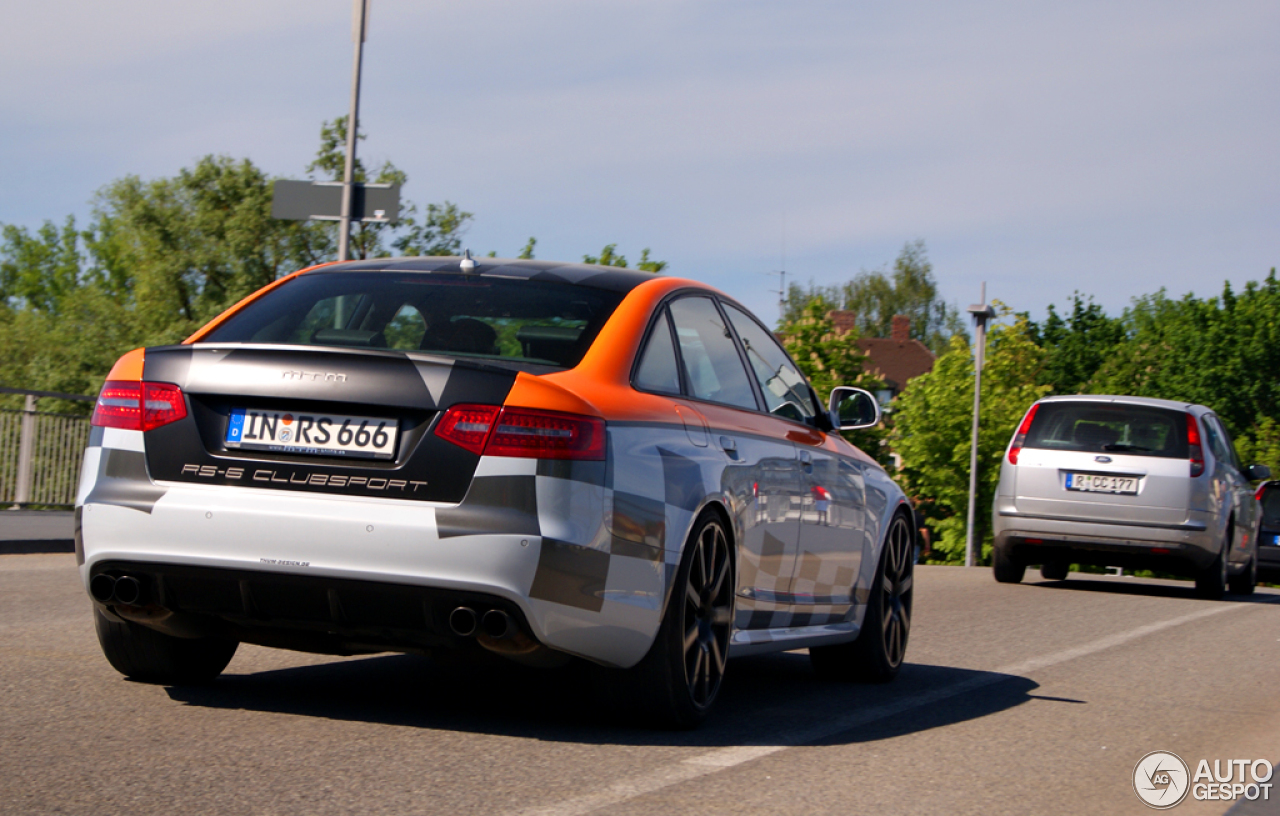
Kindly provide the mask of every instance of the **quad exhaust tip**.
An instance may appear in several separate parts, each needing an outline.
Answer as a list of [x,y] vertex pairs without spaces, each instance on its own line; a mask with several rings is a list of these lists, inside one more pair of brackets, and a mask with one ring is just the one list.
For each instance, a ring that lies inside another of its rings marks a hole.
[[129,606],[136,606],[142,603],[144,592],[144,587],[142,582],[139,578],[127,575],[118,577],[106,574],[98,574],[91,578],[89,586],[90,595],[96,600],[105,604],[111,603]]
[[504,639],[515,634],[516,628],[510,615],[504,611],[496,609],[492,609],[485,612],[481,620],[481,627],[485,634],[495,639]]
[[93,598],[99,602],[106,603],[110,601],[115,592],[116,579],[112,576],[104,574],[98,574],[91,579],[89,589]]
[[126,605],[136,605],[140,600],[142,593],[142,586],[138,579],[131,576],[124,576],[116,579],[114,587],[114,597],[117,602]]
[[474,610],[465,606],[461,606],[454,609],[449,615],[448,622],[451,632],[460,637],[468,637],[476,633],[478,618]]
[[514,620],[507,612],[499,609],[489,609],[479,613],[469,606],[459,606],[449,614],[448,625],[453,634],[459,637],[470,637],[479,633],[495,640],[500,640],[516,636],[518,630]]

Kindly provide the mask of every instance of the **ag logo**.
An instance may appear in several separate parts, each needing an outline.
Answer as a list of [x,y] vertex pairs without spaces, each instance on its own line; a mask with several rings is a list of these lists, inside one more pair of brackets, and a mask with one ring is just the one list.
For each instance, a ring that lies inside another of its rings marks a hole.
[[1189,790],[1190,772],[1185,762],[1174,753],[1163,751],[1154,751],[1144,756],[1136,765],[1133,774],[1133,786],[1136,794],[1147,805],[1156,809],[1166,809],[1174,807],[1185,798]]

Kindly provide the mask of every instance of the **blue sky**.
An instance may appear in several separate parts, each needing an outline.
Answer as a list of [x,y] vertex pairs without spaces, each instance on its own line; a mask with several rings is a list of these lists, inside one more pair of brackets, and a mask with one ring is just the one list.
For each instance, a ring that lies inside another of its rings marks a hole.
[[[944,298],[962,307],[976,301],[984,279],[990,296],[1037,315],[1080,289],[1116,313],[1133,297],[1159,289],[1204,296],[1263,277],[1280,259],[1280,4],[1272,2],[995,2],[945,3],[557,0],[449,3],[373,0],[361,113],[365,162],[390,159],[410,174],[404,197],[419,202],[454,201],[477,216],[465,243],[476,252],[514,255],[532,234],[540,258],[574,260],[613,241],[633,262],[646,245],[676,273],[720,286],[771,320],[776,316],[773,271],[785,266],[795,279],[829,285],[890,262],[906,240],[925,239]],[[208,152],[249,158],[274,175],[301,177],[316,148],[320,122],[346,112],[351,67],[350,0],[193,3],[45,0],[8,7],[0,62],[0,222],[32,226],[73,213],[86,218],[93,191],[121,175],[170,176]]]

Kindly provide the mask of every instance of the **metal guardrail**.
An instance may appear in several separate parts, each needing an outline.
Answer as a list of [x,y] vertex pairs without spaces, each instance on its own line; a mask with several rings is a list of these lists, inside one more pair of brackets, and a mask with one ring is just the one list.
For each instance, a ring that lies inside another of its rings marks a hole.
[[94,397],[0,387],[0,392],[25,394],[26,399],[22,410],[0,409],[0,506],[70,506],[74,504],[81,463],[89,439],[90,425],[88,417],[38,412],[35,408],[40,397],[93,402]]

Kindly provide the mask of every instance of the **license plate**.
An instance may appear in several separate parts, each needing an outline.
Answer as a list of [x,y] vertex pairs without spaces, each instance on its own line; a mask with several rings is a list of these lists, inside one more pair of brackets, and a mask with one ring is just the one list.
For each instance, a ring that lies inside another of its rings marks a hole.
[[1138,478],[1106,475],[1079,473],[1068,473],[1066,477],[1066,488],[1069,490],[1118,494],[1136,495],[1138,491]]
[[234,449],[261,450],[301,454],[383,459],[393,458],[396,448],[398,425],[395,421],[383,418],[298,412],[232,408],[225,436],[225,447]]

